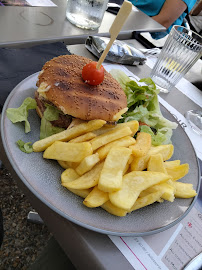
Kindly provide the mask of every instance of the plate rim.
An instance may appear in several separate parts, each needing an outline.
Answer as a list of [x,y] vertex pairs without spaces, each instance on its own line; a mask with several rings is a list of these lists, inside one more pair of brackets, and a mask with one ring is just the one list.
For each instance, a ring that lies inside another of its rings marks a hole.
[[182,130],[188,139],[192,147],[192,149],[196,158],[198,171],[198,176],[199,176],[197,188],[196,190],[197,194],[193,199],[191,203],[185,212],[174,221],[160,228],[144,232],[137,232],[139,233],[131,232],[126,233],[122,232],[111,231],[104,229],[100,229],[94,226],[89,225],[81,222],[69,216],[54,205],[38,194],[37,190],[31,185],[21,173],[10,154],[6,146],[6,139],[3,130],[3,125],[6,115],[7,106],[10,101],[17,90],[18,87],[25,82],[40,73],[37,72],[30,75],[17,84],[10,93],[5,101],[1,115],[1,134],[2,144],[8,160],[13,169],[18,177],[33,194],[35,196],[42,202],[52,210],[64,218],[73,223],[90,230],[103,234],[107,235],[120,236],[131,236],[138,237],[151,235],[159,233],[172,227],[179,223],[192,209],[198,197],[199,192],[201,183],[200,178],[200,168],[198,158],[196,152],[190,139],[187,134],[183,129],[180,124],[168,110],[161,104],[160,104],[172,117],[174,121],[178,123],[178,125]]

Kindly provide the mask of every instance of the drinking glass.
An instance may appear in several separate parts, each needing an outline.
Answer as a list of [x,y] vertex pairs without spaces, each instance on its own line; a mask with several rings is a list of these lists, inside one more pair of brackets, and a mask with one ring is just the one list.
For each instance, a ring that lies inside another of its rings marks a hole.
[[[169,93],[180,80],[190,69],[202,55],[202,37],[198,34],[184,27],[175,25],[173,26],[169,35],[163,47],[155,65],[151,72],[150,76],[160,90],[160,91],[165,93]],[[185,117],[193,130],[200,135],[202,135],[202,110],[190,110],[185,113]]]
[[150,75],[152,79],[156,84],[159,88],[161,92],[169,93],[171,90],[190,69],[202,55],[202,37],[198,34],[182,26],[173,26],[165,43],[158,57],[156,64],[152,70]]
[[107,8],[108,0],[68,0],[67,2],[66,17],[70,22],[80,28],[86,29],[90,29],[94,30],[100,27],[104,14]]

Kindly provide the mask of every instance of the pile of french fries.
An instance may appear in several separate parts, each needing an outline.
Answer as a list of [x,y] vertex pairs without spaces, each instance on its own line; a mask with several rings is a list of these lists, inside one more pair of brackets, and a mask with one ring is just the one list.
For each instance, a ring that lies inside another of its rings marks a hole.
[[[176,181],[187,175],[189,168],[189,164],[180,164],[180,160],[167,161],[173,156],[174,148],[172,144],[156,146],[152,146],[151,141],[151,136],[143,132],[137,132],[140,124],[136,121],[132,121],[111,126],[107,125],[105,121],[101,120],[93,120],[88,122],[84,122],[74,126],[54,135],[38,141],[33,144],[33,150],[36,152],[44,151],[43,156],[46,159],[55,159],[65,169],[61,176],[61,184],[70,191],[84,199],[83,204],[89,208],[101,207],[110,213],[117,216],[125,216],[133,211],[151,204],[155,202],[162,202],[165,200],[173,202],[175,198],[190,198],[196,196],[196,192],[193,188],[194,185]],[[136,140],[133,136],[137,133]]]

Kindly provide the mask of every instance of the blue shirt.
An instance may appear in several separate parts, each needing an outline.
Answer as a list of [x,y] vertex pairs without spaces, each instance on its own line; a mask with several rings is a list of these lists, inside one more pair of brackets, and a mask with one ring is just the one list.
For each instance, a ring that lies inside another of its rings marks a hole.
[[[147,15],[151,17],[157,15],[158,15],[166,0],[129,0],[131,3],[143,12],[147,14]],[[181,14],[181,16],[164,32],[160,32],[152,33],[151,34],[153,38],[158,39],[163,37],[167,35],[170,31],[173,25],[182,25],[183,21],[183,20],[187,14],[187,12],[189,13],[195,4],[196,2],[196,0],[182,0],[187,6],[187,10]]]

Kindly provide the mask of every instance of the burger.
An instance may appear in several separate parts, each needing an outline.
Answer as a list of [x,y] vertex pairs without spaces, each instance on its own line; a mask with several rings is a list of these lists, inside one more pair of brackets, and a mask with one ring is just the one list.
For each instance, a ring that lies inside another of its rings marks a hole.
[[82,68],[93,60],[81,56],[73,55],[63,55],[46,62],[39,74],[37,84],[38,89],[35,93],[35,97],[37,104],[37,113],[42,118],[47,106],[51,106],[59,111],[59,115],[57,120],[51,121],[51,124],[58,127],[67,128],[71,123],[73,119],[80,119],[86,121],[97,119],[101,119],[106,121],[109,123],[114,123],[120,116],[123,113],[127,110],[127,99],[123,90],[117,81],[104,69],[104,79],[102,83],[97,85],[89,85],[82,77]]

